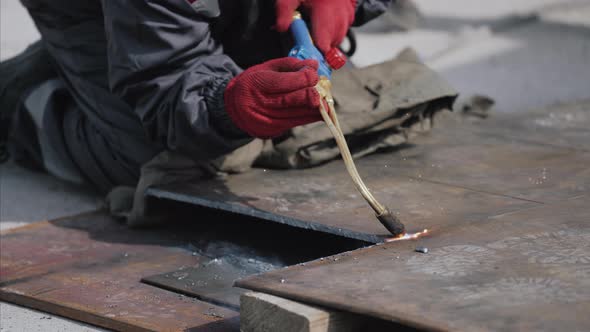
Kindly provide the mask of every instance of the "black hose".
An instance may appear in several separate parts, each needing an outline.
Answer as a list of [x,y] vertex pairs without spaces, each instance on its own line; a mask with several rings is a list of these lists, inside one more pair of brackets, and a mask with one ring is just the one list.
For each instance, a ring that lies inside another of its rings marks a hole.
[[349,47],[346,51],[341,49],[342,52],[348,57],[352,57],[356,51],[357,45],[356,37],[354,33],[350,28],[347,32],[346,37],[348,39],[349,43]]

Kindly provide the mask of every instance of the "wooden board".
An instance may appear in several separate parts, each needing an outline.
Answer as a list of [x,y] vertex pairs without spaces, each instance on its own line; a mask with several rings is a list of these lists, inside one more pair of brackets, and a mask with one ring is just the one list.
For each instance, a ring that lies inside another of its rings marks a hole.
[[262,331],[273,332],[334,332],[338,331],[343,332],[359,331],[363,323],[362,318],[356,315],[309,306],[293,301],[267,294],[250,292],[241,296],[241,332],[258,332]]
[[0,240],[0,300],[14,303],[111,329],[129,331],[183,331],[189,329],[196,331],[224,331],[228,329],[239,330],[238,312],[154,287],[140,282],[142,277],[173,270],[181,266],[191,266],[199,263],[203,258],[184,248],[189,235],[165,230],[143,231],[132,230],[108,217],[102,211],[59,220],[34,224],[2,233]]
[[310,305],[263,293],[247,292],[240,297],[240,330],[244,332],[335,332],[358,331],[385,331],[408,332],[418,332],[416,329],[371,317],[358,315],[329,308]]

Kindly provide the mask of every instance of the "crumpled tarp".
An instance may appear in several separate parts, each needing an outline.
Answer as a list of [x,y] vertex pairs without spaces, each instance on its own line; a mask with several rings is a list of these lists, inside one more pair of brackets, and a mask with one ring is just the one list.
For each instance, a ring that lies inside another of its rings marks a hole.
[[[432,119],[437,112],[450,108],[458,93],[439,75],[420,62],[415,52],[411,49],[407,49],[393,60],[379,64],[359,69],[344,69],[335,72],[332,79],[333,87],[333,95],[336,102],[336,108],[342,129],[354,157],[361,157],[382,148],[390,148],[405,142],[416,132],[430,129]],[[254,166],[269,168],[304,168],[318,165],[339,157],[339,150],[327,126],[322,121],[308,125],[294,128],[288,138],[278,141],[267,141],[261,154]]]
[[[413,135],[431,128],[433,118],[438,112],[451,109],[457,93],[442,77],[423,64],[413,50],[407,49],[395,58],[383,63],[363,68],[344,68],[334,73],[332,80],[334,97],[341,126],[353,155],[357,158],[385,148],[393,148],[408,141]],[[165,217],[166,211],[150,211],[145,200],[145,192],[150,186],[196,181],[213,177],[221,173],[240,173],[248,170],[251,166],[275,169],[308,168],[339,158],[339,150],[326,125],[322,121],[292,129],[288,135],[274,140],[256,140],[213,162],[203,163],[169,151],[163,152],[142,167],[141,177],[137,188],[121,187],[115,188],[106,199],[113,215],[125,217],[130,226],[141,226],[156,223]]]

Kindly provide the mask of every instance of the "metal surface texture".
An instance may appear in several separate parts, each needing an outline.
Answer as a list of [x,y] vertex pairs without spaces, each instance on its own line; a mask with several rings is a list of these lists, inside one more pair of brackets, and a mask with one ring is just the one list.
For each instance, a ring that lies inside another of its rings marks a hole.
[[[419,240],[393,242],[338,255],[239,281],[239,286],[297,300],[376,317],[427,330],[480,331],[584,331],[590,329],[590,242],[590,156],[588,152],[590,117],[588,102],[545,109],[517,116],[503,115],[484,121],[454,118],[434,134],[421,140],[418,146],[400,151],[396,157],[387,157],[386,165],[422,186],[428,184],[467,191],[459,210],[439,196],[415,197],[414,191],[405,193],[427,207],[401,205],[401,215],[411,215],[404,220],[419,221],[432,230]],[[426,216],[420,214],[432,210],[432,205],[455,211],[464,211],[468,205],[481,213],[458,213],[449,218],[446,211]],[[365,159],[363,166],[370,168],[383,167],[385,157],[376,155]],[[495,214],[490,198],[505,199],[513,204],[529,202],[520,206],[497,204]],[[395,186],[388,180],[385,185]]]
[[[473,121],[449,114],[438,119],[438,124],[431,133],[413,139],[414,145],[392,152],[378,153],[357,161],[360,173],[375,196],[392,210],[406,225],[409,232],[415,232],[426,228],[445,229],[484,220],[503,214],[576,197],[587,193],[590,182],[590,160],[588,132],[582,128],[589,128],[588,103],[578,104],[541,110],[517,116],[508,114],[496,115],[487,120]],[[348,176],[341,161],[335,161],[319,167],[305,170],[278,171],[257,169],[250,172],[221,179],[151,188],[148,192],[149,196],[223,210],[256,217],[261,219],[377,243],[382,241],[387,233],[375,219],[373,213],[356,191]]]
[[[310,262],[303,266],[295,266],[239,281],[238,286],[296,300],[371,316],[426,330],[479,331],[586,331],[590,329],[590,226],[589,196],[582,196],[574,199],[548,204],[491,218],[483,218],[474,223],[432,234],[417,241],[406,241],[383,244]],[[430,248],[427,253],[415,252],[416,247]]]
[[34,224],[2,233],[0,240],[0,300],[14,303],[111,329],[129,331],[222,331],[239,329],[238,312],[151,286],[140,282],[142,277],[198,264],[204,258],[184,248],[190,236],[181,232],[162,230],[142,231],[132,230],[101,212],[97,212],[59,220]]
[[590,152],[590,130],[587,129],[590,124],[590,100],[578,102],[558,105],[536,110],[522,114],[516,114],[509,116],[503,116],[497,119],[492,118],[493,124],[484,128],[490,135],[496,135],[526,142],[564,148],[572,150]]
[[[415,328],[430,330],[586,330],[590,328],[590,225],[590,166],[587,136],[588,108],[569,106],[514,117],[506,115],[479,122],[452,116],[431,133],[415,139],[416,145],[359,159],[358,168],[375,195],[397,213],[411,233],[429,228],[429,235],[416,241],[393,242],[330,257],[237,281],[239,286],[316,304],[384,319]],[[307,242],[327,246],[327,239],[310,240],[298,232],[277,237],[283,224],[317,231],[310,234],[329,233],[376,243],[384,241],[387,234],[355,190],[340,161],[335,161],[314,169],[286,171],[259,170],[218,180],[149,189],[148,194],[163,204],[177,204],[169,200],[235,212],[275,222],[266,224],[257,219],[243,218],[216,224],[215,229],[194,231],[190,227],[212,218],[199,214],[186,220],[193,223],[167,224],[165,229],[132,230],[99,212],[35,224],[3,233],[0,242],[0,299],[117,330],[221,330],[238,328],[238,312],[139,282],[142,278],[155,285],[235,308],[235,291],[225,286],[238,275],[245,276],[239,269],[218,267],[199,269],[216,257],[228,256],[225,243],[239,243],[230,253],[243,252],[243,242],[266,243],[265,253],[300,251],[298,258],[285,256],[276,268],[327,255]],[[191,280],[216,280],[215,274],[231,276],[210,289],[187,287],[183,277],[187,270]],[[340,243],[329,254],[358,248],[358,244]],[[186,245],[201,241],[213,254],[193,250]],[[231,232],[229,242],[209,243],[214,237]]]
[[221,305],[239,310],[240,297],[245,291],[238,288],[233,288],[234,281],[241,278],[275,269],[275,267],[256,260],[252,258],[245,261],[236,257],[225,256],[225,257],[201,261],[197,266],[191,267],[183,267],[177,270],[162,274],[155,275],[142,278],[143,282],[179,293],[185,294],[212,303],[216,303]]

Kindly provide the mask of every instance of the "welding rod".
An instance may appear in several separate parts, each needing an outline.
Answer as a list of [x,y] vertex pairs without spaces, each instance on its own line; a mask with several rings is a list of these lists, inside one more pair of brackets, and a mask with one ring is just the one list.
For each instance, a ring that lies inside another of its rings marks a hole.
[[316,86],[316,90],[319,92],[321,99],[325,100],[329,109],[329,113],[323,102],[320,102],[320,112],[323,119],[333,136],[341,153],[345,166],[353,182],[357,189],[375,212],[377,218],[386,229],[395,236],[402,236],[405,232],[405,226],[389,209],[377,201],[365,184],[359,174],[340,126],[334,105],[334,100],[331,94],[331,82],[326,78],[322,77]]

